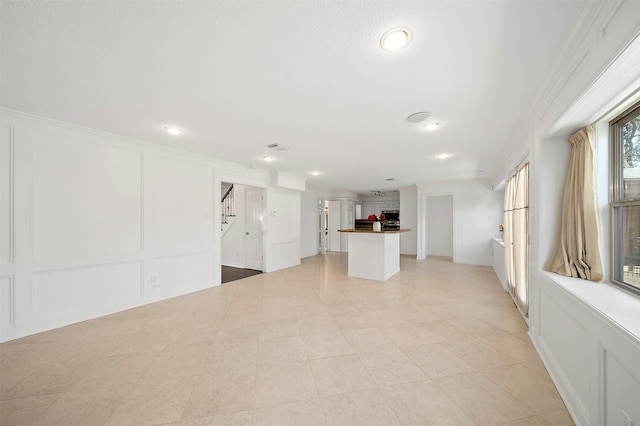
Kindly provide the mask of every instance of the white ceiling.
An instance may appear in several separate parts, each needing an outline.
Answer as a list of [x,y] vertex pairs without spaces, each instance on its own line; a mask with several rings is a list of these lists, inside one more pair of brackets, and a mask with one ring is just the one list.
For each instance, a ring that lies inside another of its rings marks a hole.
[[[101,130],[183,149],[242,164],[299,174],[328,187],[362,192],[395,188],[424,181],[490,177],[549,74],[557,67],[559,55],[584,6],[585,1],[375,1],[341,2],[328,1],[248,2],[241,1],[15,2],[1,1],[1,106]],[[401,51],[387,52],[378,46],[381,35],[394,26],[406,26],[413,31],[413,41]],[[426,132],[417,124],[406,121],[408,114],[427,110],[442,124],[436,132]],[[176,125],[185,131],[177,137],[162,132],[165,125]],[[291,148],[277,153],[264,146],[275,142]],[[259,159],[265,154],[276,158],[269,165]],[[434,155],[445,152],[452,157],[439,161]],[[313,169],[323,172],[318,178],[308,175]]]

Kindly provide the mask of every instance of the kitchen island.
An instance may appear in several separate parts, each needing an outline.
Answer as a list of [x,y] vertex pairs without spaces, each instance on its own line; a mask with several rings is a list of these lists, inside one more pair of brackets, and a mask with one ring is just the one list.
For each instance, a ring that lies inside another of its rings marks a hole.
[[381,232],[375,232],[370,229],[344,229],[338,231],[348,233],[348,276],[368,279],[380,281],[385,281],[400,271],[400,233],[410,231],[407,229],[385,230]]

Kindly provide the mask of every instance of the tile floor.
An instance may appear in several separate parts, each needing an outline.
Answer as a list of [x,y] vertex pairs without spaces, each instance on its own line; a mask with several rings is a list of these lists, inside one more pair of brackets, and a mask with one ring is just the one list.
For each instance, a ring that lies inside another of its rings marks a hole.
[[15,425],[465,425],[573,425],[569,415],[527,336],[525,324],[489,267],[454,265],[444,258],[429,258],[422,262],[403,255],[401,272],[384,283],[346,277],[346,254],[331,254],[304,259],[300,266],[247,278],[233,283],[10,342],[0,345],[0,425]]

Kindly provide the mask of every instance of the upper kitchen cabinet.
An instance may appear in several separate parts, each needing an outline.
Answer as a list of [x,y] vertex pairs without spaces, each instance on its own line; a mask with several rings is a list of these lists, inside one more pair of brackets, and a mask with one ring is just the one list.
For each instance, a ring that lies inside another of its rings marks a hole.
[[383,210],[400,210],[400,200],[389,200],[387,201],[374,202],[366,201],[363,202],[363,218],[367,218],[369,215],[374,214],[378,217]]

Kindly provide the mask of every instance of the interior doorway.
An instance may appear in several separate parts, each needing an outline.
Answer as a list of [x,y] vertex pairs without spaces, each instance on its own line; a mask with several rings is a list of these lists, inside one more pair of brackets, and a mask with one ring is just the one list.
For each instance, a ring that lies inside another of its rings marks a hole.
[[340,229],[341,219],[341,204],[340,200],[328,200],[328,251],[341,252],[341,243],[340,232],[337,231]]
[[444,195],[431,195],[427,197],[427,256],[438,256],[451,258],[453,262],[454,254],[454,206],[452,193]]
[[261,271],[263,270],[263,214],[264,210],[263,203],[263,190],[258,188],[253,188],[245,190],[246,210],[245,232],[246,242],[245,262],[246,268]]
[[325,255],[328,249],[328,219],[329,215],[328,206],[328,201],[323,199],[318,199],[318,208],[317,212],[318,216],[318,253]]
[[263,251],[263,237],[264,189],[240,184],[221,182],[222,205],[221,230],[221,282],[223,283],[243,278],[260,273],[264,270]]

